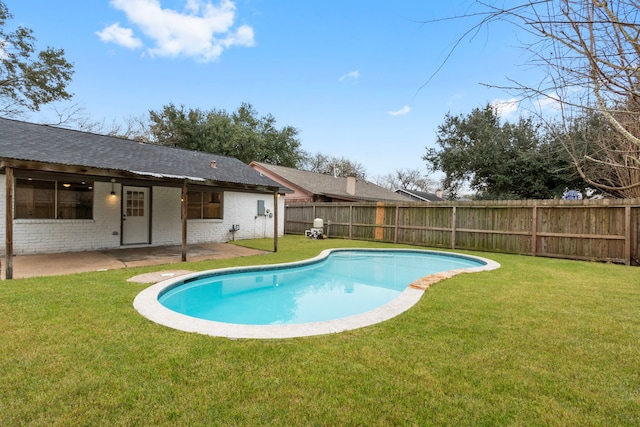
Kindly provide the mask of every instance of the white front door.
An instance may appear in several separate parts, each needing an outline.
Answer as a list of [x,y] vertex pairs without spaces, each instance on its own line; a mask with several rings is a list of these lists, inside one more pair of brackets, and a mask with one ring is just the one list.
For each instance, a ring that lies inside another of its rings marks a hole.
[[123,189],[123,203],[122,210],[123,214],[122,221],[122,244],[145,244],[150,243],[149,238],[149,220],[150,216],[149,193],[149,188],[124,186]]

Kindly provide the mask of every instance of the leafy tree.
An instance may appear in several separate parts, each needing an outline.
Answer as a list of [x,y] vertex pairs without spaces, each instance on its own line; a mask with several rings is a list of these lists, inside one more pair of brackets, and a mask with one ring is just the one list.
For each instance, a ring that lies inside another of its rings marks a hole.
[[159,144],[235,157],[246,163],[256,161],[291,167],[295,167],[303,155],[298,138],[298,130],[288,125],[278,130],[275,118],[271,115],[259,117],[257,112],[250,104],[244,103],[232,114],[222,110],[205,111],[200,109],[185,109],[184,105],[179,108],[172,104],[165,105],[160,111],[150,111],[150,123],[148,127],[150,141]]
[[331,175],[342,177],[353,176],[362,180],[366,180],[366,168],[359,162],[350,160],[343,157],[330,156],[321,153],[311,154],[306,153],[301,159],[298,166],[302,170]]
[[508,122],[502,123],[493,107],[487,104],[483,109],[476,108],[467,116],[454,116],[447,114],[443,123],[438,127],[437,142],[439,149],[428,148],[423,158],[427,163],[429,171],[444,171],[443,190],[455,196],[466,185],[477,192],[479,198],[503,199],[542,199],[560,196],[568,186],[572,188],[582,183],[576,177],[561,147],[551,141],[546,141],[545,136],[539,132],[539,126],[530,119],[521,118],[514,124]]
[[73,73],[73,66],[65,59],[63,50],[49,47],[36,53],[34,45],[36,40],[31,29],[20,26],[12,31],[4,29],[8,20],[13,17],[4,3],[0,0],[0,114],[4,116],[18,116],[27,110],[38,111],[42,105],[59,100],[69,100],[72,96],[66,89]]

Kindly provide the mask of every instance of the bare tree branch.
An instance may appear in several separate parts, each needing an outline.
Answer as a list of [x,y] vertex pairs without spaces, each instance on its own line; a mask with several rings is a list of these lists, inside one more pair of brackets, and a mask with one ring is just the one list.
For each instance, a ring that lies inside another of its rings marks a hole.
[[[450,19],[476,18],[480,20],[460,37],[436,72],[440,71],[462,40],[469,38],[481,28],[492,25],[498,21],[510,23],[530,35],[534,40],[522,46],[531,54],[529,65],[545,71],[545,77],[536,85],[511,79],[512,87],[500,87],[516,93],[522,100],[527,99],[545,120],[551,115],[549,130],[563,143],[579,174],[591,185],[614,197],[640,197],[640,125],[640,3],[636,0],[541,0],[523,2],[507,9],[495,1],[477,1],[473,4],[480,9],[468,15],[456,16]],[[552,115],[540,107],[540,101],[545,98],[558,107]]]

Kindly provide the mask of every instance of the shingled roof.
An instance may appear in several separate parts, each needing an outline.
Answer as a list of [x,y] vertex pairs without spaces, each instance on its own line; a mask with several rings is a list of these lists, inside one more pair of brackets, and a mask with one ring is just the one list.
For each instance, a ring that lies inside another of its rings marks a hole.
[[257,162],[252,162],[252,164],[265,169],[282,178],[281,185],[288,186],[294,185],[311,194],[324,196],[330,198],[351,201],[409,201],[409,198],[367,181],[358,179],[356,181],[354,194],[347,193],[347,178],[295,169],[286,167]]
[[0,117],[0,159],[8,159],[124,172],[139,176],[172,179],[186,179],[192,181],[210,181],[254,186],[281,187],[278,183],[260,174],[252,168],[235,158],[213,154],[138,142],[132,140],[7,119]]
[[398,189],[395,193],[404,194],[413,199],[421,201],[435,202],[440,201],[444,201],[444,199],[437,194],[439,193],[432,193],[414,190],[404,189]]

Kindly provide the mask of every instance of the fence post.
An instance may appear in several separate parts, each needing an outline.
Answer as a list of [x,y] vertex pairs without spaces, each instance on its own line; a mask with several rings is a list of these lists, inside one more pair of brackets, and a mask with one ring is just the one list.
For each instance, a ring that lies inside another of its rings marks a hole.
[[625,238],[624,243],[624,253],[625,265],[631,265],[631,205],[627,204],[625,207],[625,230],[624,234]]
[[352,232],[353,218],[353,204],[350,204],[349,207],[349,223],[348,227],[349,233],[349,240],[352,240],[353,238]]
[[395,209],[395,213],[394,232],[394,241],[393,239],[394,244],[397,244],[398,242],[398,231],[399,211],[399,204],[396,204]]
[[532,213],[531,236],[531,252],[532,256],[536,256],[537,254],[537,202],[534,202],[532,209]]
[[[384,225],[385,219],[385,213],[384,202],[376,202],[376,217],[375,222],[376,226],[380,225]],[[384,227],[375,227],[374,232],[374,236],[375,240],[384,240]]]
[[451,248],[455,250],[456,244],[456,235],[457,213],[457,207],[453,205],[452,209],[451,230]]

